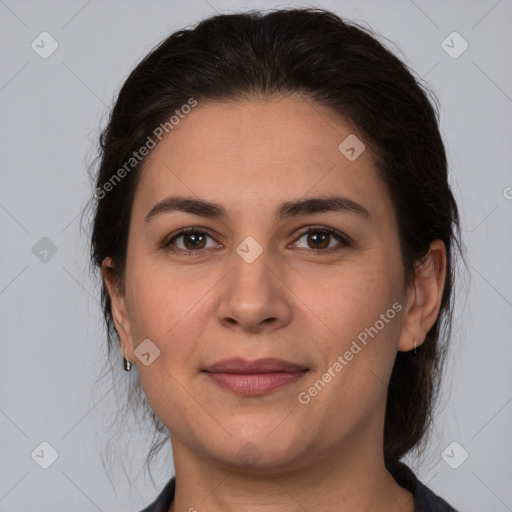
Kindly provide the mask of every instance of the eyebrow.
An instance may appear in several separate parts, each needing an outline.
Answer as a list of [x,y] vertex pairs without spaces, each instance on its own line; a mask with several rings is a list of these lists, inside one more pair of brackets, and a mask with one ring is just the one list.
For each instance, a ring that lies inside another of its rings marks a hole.
[[[309,198],[286,202],[282,203],[279,207],[276,214],[276,219],[281,220],[288,217],[294,217],[303,215],[327,212],[344,212],[357,214],[367,219],[371,218],[367,209],[360,204],[348,198],[339,196],[332,196],[325,198]],[[156,217],[166,213],[170,213],[178,211],[197,215],[209,218],[227,219],[228,215],[226,209],[220,204],[192,197],[170,196],[155,204],[146,216],[144,222],[147,223]]]

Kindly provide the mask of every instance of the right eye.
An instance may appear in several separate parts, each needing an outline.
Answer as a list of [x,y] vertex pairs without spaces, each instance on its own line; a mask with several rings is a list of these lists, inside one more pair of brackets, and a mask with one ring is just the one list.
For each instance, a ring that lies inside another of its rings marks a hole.
[[[179,231],[167,242],[162,246],[167,250],[173,253],[194,256],[199,256],[203,249],[208,249],[205,245],[207,238],[214,239],[207,233],[197,228],[185,228]],[[180,239],[183,241],[184,248],[176,247],[175,241]]]

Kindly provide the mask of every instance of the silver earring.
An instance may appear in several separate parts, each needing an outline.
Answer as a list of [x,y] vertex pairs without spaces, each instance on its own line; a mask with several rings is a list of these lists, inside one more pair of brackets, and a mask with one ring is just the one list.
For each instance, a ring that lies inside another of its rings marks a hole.
[[124,370],[126,371],[130,371],[131,369],[132,364],[131,363],[127,358],[123,357],[124,361]]

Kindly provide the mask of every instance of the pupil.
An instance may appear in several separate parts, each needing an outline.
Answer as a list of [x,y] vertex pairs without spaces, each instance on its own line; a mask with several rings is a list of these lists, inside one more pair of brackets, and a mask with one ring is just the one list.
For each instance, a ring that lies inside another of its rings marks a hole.
[[[316,233],[310,236],[313,238],[314,242],[314,244],[318,244],[319,240],[318,239],[319,236],[321,238],[320,243],[326,241],[329,235],[328,235],[324,233]],[[326,246],[324,242],[322,245],[321,243],[321,248],[322,248]]]
[[188,247],[190,246],[186,243],[187,247],[194,249],[199,247],[198,241],[201,242],[202,235],[198,234],[189,234],[185,237],[188,242],[192,240],[192,247]]

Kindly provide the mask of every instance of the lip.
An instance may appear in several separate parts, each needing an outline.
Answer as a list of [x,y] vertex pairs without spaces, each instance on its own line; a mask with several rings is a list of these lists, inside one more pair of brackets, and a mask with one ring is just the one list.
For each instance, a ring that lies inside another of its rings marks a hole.
[[219,361],[203,370],[212,381],[223,388],[229,390],[238,395],[251,396],[267,394],[276,389],[299,380],[308,372],[308,368],[291,362],[273,358],[267,358],[251,361],[240,358],[232,358]]
[[299,372],[309,369],[303,366],[283,360],[274,358],[264,358],[251,361],[241,358],[231,358],[218,361],[204,370],[211,373],[250,374],[284,372]]

